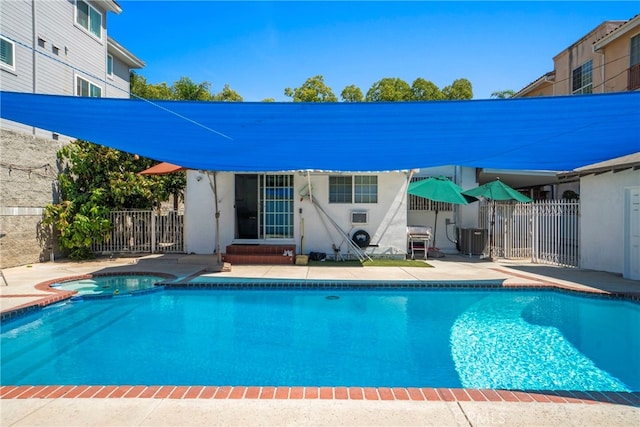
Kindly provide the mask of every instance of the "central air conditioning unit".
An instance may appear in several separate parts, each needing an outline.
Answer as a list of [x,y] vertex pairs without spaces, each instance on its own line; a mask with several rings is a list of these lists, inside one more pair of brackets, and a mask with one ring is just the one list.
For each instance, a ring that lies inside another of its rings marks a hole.
[[352,211],[351,214],[351,222],[353,225],[357,225],[368,224],[368,212],[366,211]]
[[481,255],[486,252],[488,240],[488,229],[470,228],[463,228],[458,231],[460,231],[459,239],[460,245],[460,252],[469,255]]

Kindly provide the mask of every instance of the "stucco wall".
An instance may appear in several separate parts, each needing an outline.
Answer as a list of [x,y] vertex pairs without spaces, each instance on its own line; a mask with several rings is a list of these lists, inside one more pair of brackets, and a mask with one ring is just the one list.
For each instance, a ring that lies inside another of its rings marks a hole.
[[603,93],[603,65],[605,60],[604,55],[593,52],[593,42],[599,39],[614,29],[625,21],[612,21],[603,23],[554,57],[554,69],[556,73],[555,80],[555,95],[572,94],[572,71],[586,62],[591,59],[593,60],[592,68],[593,72],[592,77],[593,89],[593,93]]
[[635,187],[640,186],[640,170],[628,170],[615,173],[610,172],[599,175],[589,175],[581,178],[580,182],[581,220],[580,228],[581,268],[619,273],[623,273],[624,261],[624,187]]
[[[311,174],[312,196],[341,228],[351,236],[356,230],[363,229],[371,236],[372,247],[368,248],[368,252],[375,256],[402,256],[406,251],[406,195],[407,175],[403,172],[378,173],[378,204],[328,204],[328,174]],[[213,253],[215,246],[215,229],[214,202],[210,182],[211,174],[195,171],[188,171],[185,199],[185,229],[186,249],[187,253],[208,254]],[[308,199],[300,197],[299,193],[308,182],[307,174],[295,172],[294,177],[294,238],[283,241],[270,240],[269,243],[284,242],[297,245],[297,253],[322,252],[333,255],[332,244],[339,246],[344,254],[348,248],[341,235],[335,230],[327,219],[322,220],[322,216]],[[234,210],[235,191],[234,173],[217,173],[217,184],[219,197],[221,249],[223,253],[226,246],[234,242],[235,219]],[[351,226],[349,213],[353,210],[365,210],[369,212],[369,223],[361,226]],[[301,241],[302,231],[302,219],[304,219],[304,242]]]
[[42,217],[42,210],[44,206],[57,200],[57,175],[56,154],[60,147],[60,142],[36,137],[26,133],[19,133],[2,129],[0,135],[0,144],[2,155],[0,167],[0,266],[4,268],[49,260],[51,252],[48,248],[52,245],[46,230],[44,235],[40,224]]

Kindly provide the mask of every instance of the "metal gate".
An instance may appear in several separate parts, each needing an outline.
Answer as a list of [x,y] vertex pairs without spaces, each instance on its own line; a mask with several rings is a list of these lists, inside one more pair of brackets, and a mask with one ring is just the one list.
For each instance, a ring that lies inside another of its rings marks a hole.
[[558,200],[556,201],[538,201],[530,203],[502,202],[483,201],[480,206],[479,217],[480,227],[489,230],[489,240],[486,254],[496,257],[511,259],[531,259],[532,262],[571,267],[579,267],[579,201]]
[[92,250],[97,253],[154,253],[158,252],[171,253],[184,253],[184,214],[180,211],[159,212],[150,210],[132,210],[130,211],[114,211],[110,212],[111,231],[107,238],[101,243],[93,243]]

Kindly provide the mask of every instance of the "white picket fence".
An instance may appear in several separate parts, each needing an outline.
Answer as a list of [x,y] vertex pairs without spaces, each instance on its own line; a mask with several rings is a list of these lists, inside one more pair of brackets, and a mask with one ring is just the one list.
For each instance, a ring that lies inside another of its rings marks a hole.
[[127,211],[114,211],[110,212],[111,231],[108,237],[101,243],[93,243],[92,250],[96,253],[155,253],[159,252],[170,253],[184,253],[184,214],[180,211],[159,212],[152,210],[129,210]]
[[489,230],[489,240],[485,255],[509,259],[529,259],[533,262],[569,267],[579,267],[579,202],[571,200],[553,200],[551,201],[538,201],[530,203],[500,202],[482,202],[480,206],[479,219],[480,228],[485,228]]

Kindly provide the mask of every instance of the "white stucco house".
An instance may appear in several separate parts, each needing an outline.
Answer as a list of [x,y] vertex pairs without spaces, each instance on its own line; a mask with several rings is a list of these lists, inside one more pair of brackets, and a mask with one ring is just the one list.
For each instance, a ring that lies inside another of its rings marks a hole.
[[581,268],[618,273],[629,279],[640,280],[640,152],[579,168],[565,175],[565,179],[579,176],[581,212],[580,237]]
[[[323,253],[330,257],[340,256],[347,258],[354,256],[347,240],[354,240],[354,233],[363,234],[370,239],[362,249],[371,257],[401,258],[407,254],[407,225],[434,226],[434,212],[429,205],[412,206],[406,188],[413,178],[444,175],[459,183],[465,189],[476,186],[475,168],[447,166],[438,168],[376,172],[349,172],[305,171],[257,173],[217,172],[213,181],[213,172],[187,170],[187,185],[185,195],[185,249],[187,253],[206,254],[216,253],[217,245],[214,191],[214,185],[218,192],[219,232],[220,249],[224,254],[228,245],[271,245],[294,246],[296,254]],[[455,239],[447,239],[447,230],[450,237],[454,237],[454,225],[473,227],[477,222],[477,204],[460,207],[447,206],[438,214],[437,245],[443,252],[456,252]]]

